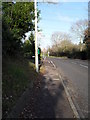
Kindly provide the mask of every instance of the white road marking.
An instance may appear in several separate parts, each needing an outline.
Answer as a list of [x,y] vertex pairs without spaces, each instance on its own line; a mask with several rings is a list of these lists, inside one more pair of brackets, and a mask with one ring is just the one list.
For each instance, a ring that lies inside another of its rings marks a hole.
[[[85,118],[85,116],[84,116],[82,112],[81,115],[79,113],[74,103],[76,101],[73,102],[71,95],[70,97],[69,89],[64,83],[62,78],[60,74],[59,77],[62,83],[64,88],[69,102],[75,116],[75,117],[80,119],[81,118]],[[80,109],[78,105],[77,103],[77,105],[80,112]]]
[[55,64],[51,61],[52,65],[56,68]]
[[47,77],[47,75],[42,75],[45,77]]
[[57,74],[53,75],[51,72],[50,76],[58,76],[60,74],[55,73]]
[[72,62],[73,64],[77,64],[78,63]]
[[47,62],[50,64],[50,61]]
[[81,64],[79,65],[86,68],[87,68],[89,67]]
[[61,80],[59,79],[52,79],[55,80]]
[[[88,68],[88,66],[82,64],[78,64],[83,67]],[[77,64],[76,62],[72,62],[70,63]]]
[[[69,93],[68,89],[69,88],[65,86],[67,85],[65,85],[61,76],[60,74],[59,77],[64,87],[68,100],[72,109],[74,113],[75,117],[80,119],[80,116],[77,109],[76,108],[74,103]],[[86,118],[83,116],[82,114],[82,118]]]

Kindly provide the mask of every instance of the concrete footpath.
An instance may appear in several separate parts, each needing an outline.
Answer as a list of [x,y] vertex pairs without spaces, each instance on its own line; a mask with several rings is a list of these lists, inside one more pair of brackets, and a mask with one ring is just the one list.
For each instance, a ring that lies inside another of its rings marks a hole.
[[32,89],[28,89],[27,91],[22,98],[20,102],[18,102],[17,107],[8,118],[75,118],[74,114],[71,108],[65,92],[65,90],[63,86],[57,71],[55,67],[52,63],[46,60],[45,59],[43,65],[45,68],[45,73],[42,77],[42,79],[35,84]]
[[48,91],[51,97],[52,104],[54,113],[54,117],[57,118],[75,118],[74,114],[70,106],[70,104],[68,100],[67,96],[65,92],[65,90],[60,78],[57,70],[55,66],[52,62],[53,61],[49,61],[45,60],[44,63],[45,68],[46,72],[45,76],[44,74],[45,80],[44,78],[45,86],[45,87]]

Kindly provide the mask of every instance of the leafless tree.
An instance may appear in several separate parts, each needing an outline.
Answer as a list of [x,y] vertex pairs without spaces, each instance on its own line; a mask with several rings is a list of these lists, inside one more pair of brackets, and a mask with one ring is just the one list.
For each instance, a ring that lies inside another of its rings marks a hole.
[[54,32],[51,37],[51,39],[53,43],[53,45],[59,46],[58,45],[59,43],[64,40],[71,40],[71,36],[67,33],[61,32]]
[[80,39],[80,43],[82,39],[83,41],[84,35],[84,33],[88,26],[88,20],[84,19],[86,20],[80,20],[74,23],[73,24],[70,30],[72,31],[70,32],[73,32],[75,36],[76,37]]

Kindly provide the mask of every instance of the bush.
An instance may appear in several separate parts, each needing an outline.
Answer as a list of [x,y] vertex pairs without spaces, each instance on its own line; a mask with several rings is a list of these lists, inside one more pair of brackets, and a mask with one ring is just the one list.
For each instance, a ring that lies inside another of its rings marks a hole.
[[[54,47],[53,46],[50,50],[50,55],[53,56],[58,56],[65,57],[65,56],[69,58],[79,59],[83,59],[84,60],[88,58],[86,57],[90,54],[87,54],[87,50],[85,44],[81,44],[77,45],[70,42],[68,42],[65,40],[60,43],[62,44],[57,44],[59,45],[55,47],[55,44]],[[81,49],[82,47],[82,51]]]

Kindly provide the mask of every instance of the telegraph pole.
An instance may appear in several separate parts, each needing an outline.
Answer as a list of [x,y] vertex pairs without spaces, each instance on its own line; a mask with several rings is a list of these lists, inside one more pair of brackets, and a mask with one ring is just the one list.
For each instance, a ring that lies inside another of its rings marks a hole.
[[[35,62],[36,72],[38,72],[38,50],[37,37],[37,0],[34,0],[35,4]],[[52,1],[54,0],[48,0],[45,2],[53,4],[57,4],[57,1],[59,0]],[[44,2],[44,1],[43,0],[43,2]]]
[[35,0],[35,60],[36,72],[38,72],[38,52],[37,39],[37,0]]

